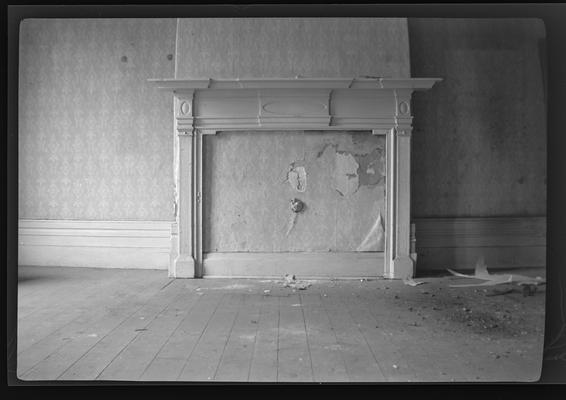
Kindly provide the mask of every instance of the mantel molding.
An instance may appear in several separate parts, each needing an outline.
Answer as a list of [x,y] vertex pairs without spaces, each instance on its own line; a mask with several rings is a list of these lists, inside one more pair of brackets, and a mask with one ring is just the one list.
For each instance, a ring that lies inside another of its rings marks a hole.
[[387,216],[385,223],[385,258],[375,260],[375,275],[390,278],[402,278],[414,276],[415,257],[410,252],[410,152],[412,126],[411,97],[414,90],[428,90],[441,78],[414,78],[402,79],[380,78],[274,78],[269,79],[197,79],[193,80],[153,79],[148,81],[159,89],[170,91],[174,95],[175,139],[175,169],[176,222],[172,231],[172,249],[169,273],[171,277],[201,277],[205,274],[202,241],[203,136],[223,131],[295,130],[371,130],[373,135],[386,135],[387,170],[386,187]]
[[385,78],[377,77],[375,78],[273,78],[251,79],[214,79],[210,78],[189,80],[185,79],[149,79],[148,81],[153,84],[159,89],[179,92],[187,90],[208,89],[216,90],[221,89],[354,89],[377,90],[403,89],[422,90],[430,89],[437,82],[441,81],[441,78]]
[[430,89],[440,78],[415,78],[403,79],[381,78],[357,78],[353,79],[335,78],[295,78],[293,79],[240,79],[228,80],[204,79],[188,80],[166,79],[152,79],[148,81],[159,89],[170,91],[175,95],[175,108],[176,128],[180,133],[195,129],[203,129],[208,131],[261,129],[268,130],[295,129],[299,130],[336,129],[354,129],[383,130],[404,125],[404,131],[412,122],[410,102],[412,91]]

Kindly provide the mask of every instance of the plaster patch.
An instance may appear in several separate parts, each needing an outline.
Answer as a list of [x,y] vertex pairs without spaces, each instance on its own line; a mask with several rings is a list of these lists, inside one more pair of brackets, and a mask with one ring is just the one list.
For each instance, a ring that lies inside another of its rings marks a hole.
[[336,166],[334,180],[335,188],[341,195],[346,197],[351,195],[357,191],[359,186],[359,177],[357,172],[359,167],[359,165],[352,154],[340,152],[336,152]]
[[305,168],[302,166],[297,166],[291,165],[287,175],[287,179],[292,188],[298,192],[305,192],[307,184],[307,174]]

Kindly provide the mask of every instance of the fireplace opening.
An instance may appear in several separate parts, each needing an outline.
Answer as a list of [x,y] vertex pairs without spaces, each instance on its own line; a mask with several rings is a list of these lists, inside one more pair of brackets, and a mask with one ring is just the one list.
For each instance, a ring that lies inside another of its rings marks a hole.
[[[254,131],[254,132],[222,131],[203,138],[203,235],[204,275],[220,274],[219,263],[210,260],[247,257],[247,266],[230,268],[230,275],[249,275],[249,268],[257,268],[257,275],[282,275],[290,270],[299,275],[329,275],[328,264],[343,262],[346,253],[366,253],[365,256],[371,262],[373,253],[383,253],[385,243],[384,221],[386,216],[385,186],[386,187],[386,143],[383,135],[373,135],[371,131]],[[301,258],[323,254],[326,265],[295,265]],[[377,276],[378,254],[373,254],[373,263],[367,263],[368,271],[358,268],[356,273],[364,276]],[[266,256],[288,256],[288,265],[261,265]],[[260,265],[252,267],[254,257]],[[348,266],[344,265],[344,274],[348,275]]]

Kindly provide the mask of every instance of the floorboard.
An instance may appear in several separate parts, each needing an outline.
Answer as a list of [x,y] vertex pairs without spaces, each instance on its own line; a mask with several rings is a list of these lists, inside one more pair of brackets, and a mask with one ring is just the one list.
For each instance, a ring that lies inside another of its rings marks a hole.
[[246,294],[241,304],[234,324],[214,378],[215,381],[248,381],[250,373],[251,362],[258,329],[258,321],[263,295],[259,294]]
[[279,325],[279,303],[280,297],[276,296],[265,296],[261,305],[255,342],[249,373],[249,381],[254,382],[277,382],[278,353]]
[[181,372],[177,380],[184,381],[213,381],[220,361],[223,354],[241,303],[244,295],[240,293],[226,293],[223,297],[219,306],[210,320],[207,325],[195,348],[189,357]]
[[[394,280],[313,280],[305,291],[286,286],[281,279],[169,279],[163,271],[137,270],[113,270],[47,267],[22,267],[18,290],[18,341],[17,376],[26,381],[100,381],[263,382],[271,383],[314,382],[530,382],[538,378],[542,361],[545,295],[543,287],[534,296],[524,297],[520,291],[492,297],[487,290],[450,288],[453,277],[427,278],[423,286],[411,287]],[[533,276],[544,275],[539,271],[532,271]]]
[[164,310],[175,299],[182,287],[181,283],[173,282],[148,299],[143,305],[128,316],[122,322],[103,337],[82,356],[66,369],[59,378],[63,380],[93,380],[106,378],[112,380],[119,379],[123,376],[121,372],[115,376],[107,374],[106,370],[120,355],[123,350],[146,329],[156,316]]
[[293,293],[286,296],[281,296],[279,304],[279,328],[278,351],[278,373],[277,378],[278,382],[313,382],[313,377],[312,365],[308,341],[306,332],[304,315],[301,302],[301,298],[299,294]]
[[349,380],[343,355],[335,333],[331,325],[330,318],[319,294],[302,294],[301,296],[305,318],[306,328],[313,370],[313,380],[316,382],[348,382]]
[[192,353],[210,319],[217,309],[223,294],[218,292],[207,294],[198,291],[198,300],[180,324],[173,332],[144,372],[141,378],[142,380],[159,381],[173,381],[177,380],[186,362]]

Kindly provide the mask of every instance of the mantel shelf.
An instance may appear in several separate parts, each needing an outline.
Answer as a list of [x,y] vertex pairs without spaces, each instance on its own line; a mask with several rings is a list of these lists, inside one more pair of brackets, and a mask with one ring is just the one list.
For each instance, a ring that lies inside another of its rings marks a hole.
[[176,91],[189,90],[208,89],[212,90],[217,89],[328,89],[362,89],[383,90],[400,89],[423,90],[429,89],[437,82],[441,81],[441,78],[377,78],[272,78],[250,79],[214,79],[210,78],[204,79],[150,79],[147,81],[154,85],[159,89]]

